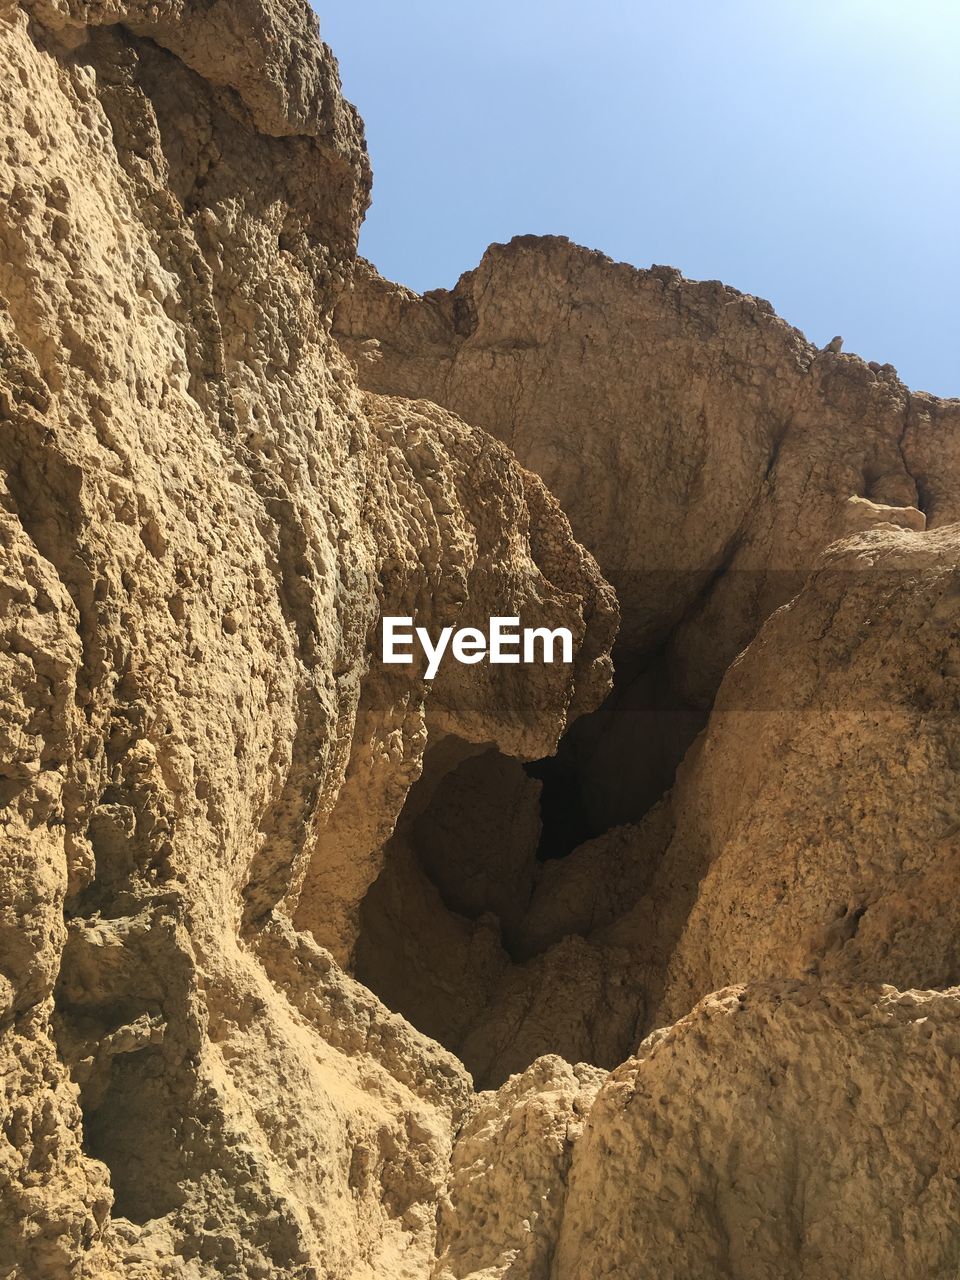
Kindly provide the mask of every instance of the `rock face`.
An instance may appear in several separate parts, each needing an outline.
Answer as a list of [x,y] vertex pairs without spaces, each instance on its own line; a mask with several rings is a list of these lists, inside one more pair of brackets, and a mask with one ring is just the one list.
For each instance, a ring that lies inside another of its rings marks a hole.
[[557,1236],[562,1219],[572,1155],[605,1074],[582,1063],[574,1067],[554,1056],[544,1056],[494,1094],[482,1095],[475,1110],[459,1136],[451,1164],[451,1177],[440,1220],[435,1280],[463,1280],[477,1276],[496,1278],[522,1275],[533,1280],[549,1280]]
[[[503,446],[439,408],[362,394],[329,334],[330,312],[349,269],[368,182],[361,130],[305,6],[196,8],[5,7],[0,25],[5,73],[0,164],[0,377],[3,563],[2,947],[5,1091],[0,1255],[6,1274],[416,1275],[431,1265],[436,1204],[469,1081],[461,1066],[342,974],[317,941],[349,956],[359,906],[430,737],[448,735],[534,758],[552,751],[570,716],[596,705],[608,686],[616,601],[540,481],[519,467]],[[380,615],[414,613],[430,629],[497,611],[569,625],[578,641],[575,667],[491,668],[467,682],[455,671],[427,686],[421,672],[373,660]]]
[[[802,1275],[941,1278],[957,1267],[957,993],[960,971],[956,898],[960,404],[909,393],[889,369],[812,347],[760,301],[659,268],[642,273],[556,240],[496,246],[452,293],[415,297],[354,260],[370,180],[362,132],[308,8],[295,0],[172,6],[0,0],[0,670],[0,1059],[0,1277],[313,1280]],[[397,667],[378,660],[382,616],[413,616],[432,632],[504,615],[573,632],[572,665]]]
[[382,279],[362,263],[336,311],[336,331],[370,389],[437,401],[494,434],[545,480],[618,593],[623,611],[616,697],[567,741],[563,756],[578,779],[597,831],[636,818],[659,797],[703,722],[724,672],[773,610],[793,597],[825,547],[838,537],[887,521],[915,530],[956,520],[958,405],[908,391],[891,368],[814,347],[764,302],[718,283],[688,281],[672,268],[635,269],[556,238],[522,237],[495,247],[453,289],[420,296]]
[[[740,974],[890,982],[902,987],[950,986],[960,982],[960,954],[954,905],[960,820],[955,783],[960,756],[960,661],[959,531],[955,526],[924,535],[887,527],[835,546],[795,600],[774,615],[726,678],[695,762],[675,791],[677,826],[666,860],[706,869],[670,965],[662,1019],[691,1007],[691,994],[723,986]],[[737,760],[737,784],[731,784],[729,760]]]
[[840,534],[872,524],[876,504],[894,509],[880,516],[912,528],[953,519],[953,502],[934,497],[928,477],[930,436],[957,408],[907,391],[890,366],[867,366],[856,357],[819,351],[773,313],[769,304],[715,282],[690,282],[670,267],[637,270],[556,238],[523,237],[492,248],[450,293],[412,294],[362,263],[336,313],[336,328],[366,387],[442,403],[502,439],[557,495],[576,532],[617,588],[624,614],[621,647],[650,650],[669,637],[680,690],[708,704],[725,669],[775,605],[790,598],[822,548]]
[[553,1276],[562,1280],[588,1275],[680,1278],[845,1276],[946,1275],[955,1269],[960,1250],[960,1148],[954,1123],[960,1002],[958,992],[902,994],[891,988],[797,984],[740,986],[712,994],[670,1029],[657,1032],[603,1084],[574,1153]]

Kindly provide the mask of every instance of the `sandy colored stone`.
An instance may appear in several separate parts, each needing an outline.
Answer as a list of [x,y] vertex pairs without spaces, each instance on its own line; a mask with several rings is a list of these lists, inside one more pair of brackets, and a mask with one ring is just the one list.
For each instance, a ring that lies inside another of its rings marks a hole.
[[[432,683],[419,678],[423,669],[387,666],[379,661],[379,637],[371,635],[364,690],[357,709],[349,763],[338,799],[318,838],[299,896],[295,918],[343,961],[351,958],[360,903],[382,864],[382,853],[411,784],[417,779],[428,738],[451,734],[479,745],[494,743],[511,755],[533,758],[552,752],[569,718],[600,700],[610,677],[609,649],[617,628],[616,601],[590,558],[573,542],[566,520],[537,478],[521,470],[501,445],[432,406],[377,398],[364,402],[382,445],[368,465],[380,462],[383,493],[397,493],[396,509],[369,511],[372,532],[382,552],[381,614],[413,616],[435,634],[449,623],[486,629],[488,617],[504,609],[526,625],[569,626],[578,652],[573,670],[563,665],[465,666],[449,660]],[[477,513],[474,520],[462,520],[467,508]],[[418,530],[411,540],[406,519]]]
[[605,945],[571,934],[521,965],[505,968],[457,1049],[479,1085],[493,1088],[552,1048],[571,1061],[585,1060],[607,1069],[614,1066],[637,1044],[647,1026],[645,987],[631,951]]
[[361,927],[356,950],[356,974],[391,1007],[456,1053],[474,1022],[482,1016],[511,960],[504,949],[498,920],[487,912],[472,919],[449,909],[404,834],[393,837],[385,851],[385,867],[365,898],[361,913]]
[[[370,180],[362,129],[307,5],[295,0],[218,0],[212,5],[0,0],[0,1064],[0,1276],[14,1280],[564,1280],[585,1276],[945,1278],[957,1269],[957,991],[896,991],[958,982],[956,898],[959,404],[907,391],[889,368],[811,346],[761,301],[660,267],[640,272],[553,238],[495,246],[453,292],[416,297],[354,261]],[[383,615],[411,615],[434,631],[505,615],[574,632],[573,666],[405,668],[378,661]],[[590,839],[556,860],[540,829],[568,775],[582,788]],[[615,694],[607,701],[619,614],[615,582],[626,617]]]
[[689,281],[671,267],[634,268],[556,237],[523,236],[488,249],[480,263],[452,288],[419,295],[382,279],[370,265],[360,262],[335,313],[335,330],[364,384],[374,390],[435,400],[503,439],[555,492],[579,537],[617,590],[623,612],[616,697],[563,745],[598,832],[637,819],[669,787],[675,768],[701,728],[726,668],[776,608],[792,598],[831,541],[885,521],[919,530],[957,520],[959,403],[908,391],[891,367],[815,347],[764,302],[715,281]]
[[616,828],[548,867],[539,880],[519,934],[526,954],[535,954],[571,933],[629,958],[646,994],[647,1027],[679,1019],[706,991],[759,979],[802,978],[858,982],[891,982],[900,988],[952,986],[960,979],[955,903],[957,726],[957,579],[960,545],[955,525],[928,534],[887,525],[833,546],[797,596],[773,615],[727,673],[704,731],[688,754],[668,795],[639,822]]
[[769,304],[715,281],[689,281],[669,266],[640,270],[556,238],[526,236],[491,248],[453,290],[418,295],[384,280],[367,264],[360,264],[336,313],[336,332],[356,360],[360,381],[376,390],[436,400],[501,437],[559,498],[576,532],[618,590],[624,610],[623,644],[648,649],[684,622],[675,640],[678,689],[708,698],[726,667],[774,606],[789,598],[824,546],[839,534],[851,495],[897,508],[927,503],[927,480],[901,445],[911,415],[956,421],[956,410],[929,396],[912,397],[889,366],[867,365],[856,356],[820,351],[774,313]]
[[[527,909],[538,869],[536,855],[541,829],[541,785],[527,774],[518,760],[490,750],[465,760],[441,782],[424,812],[413,821],[410,838],[416,847],[421,864],[451,910],[475,919],[488,912],[496,916],[509,946]],[[473,815],[470,824],[464,824],[464,813]]]
[[[289,918],[325,883],[315,934],[349,953],[356,912],[432,732],[539,756],[552,749],[569,716],[597,704],[608,684],[616,602],[554,501],[500,444],[439,408],[364,395],[329,337],[329,313],[349,267],[368,179],[360,129],[305,5],[167,9],[37,5],[0,14],[5,86],[0,101],[0,472],[2,478],[2,891],[4,1119],[0,1149],[0,1253],[6,1273],[35,1280],[83,1275],[283,1277],[425,1275],[433,1260],[436,1210],[468,1077],[458,1064],[355,984]],[[371,661],[380,614],[413,612],[430,628],[490,613],[492,603],[570,624],[579,641],[576,668],[490,669],[469,685]],[[322,872],[333,826],[350,875]]]
[[524,1276],[528,1280],[549,1280],[554,1249],[563,1213],[570,1162],[587,1117],[605,1074],[581,1062],[573,1066],[554,1056],[540,1058],[493,1093],[479,1094],[474,1112],[458,1136],[451,1159],[451,1179],[440,1217],[437,1264],[431,1280],[495,1280]]
[[602,1086],[574,1155],[552,1277],[565,1280],[589,1276],[660,1280],[750,1280],[817,1277],[949,1276],[960,1258],[960,1151],[956,1122],[960,1003],[957,992],[899,992],[891,988],[793,983],[744,985],[713,994],[671,1028],[655,1032]]
[[930,534],[881,528],[835,547],[795,600],[775,614],[726,677],[695,763],[674,793],[678,827],[664,865],[699,863],[704,874],[669,969],[662,1021],[679,1015],[703,991],[750,979],[811,974],[850,981],[889,981],[900,987],[953,986],[960,980],[956,899],[957,834],[956,772],[960,759],[960,664],[958,660],[960,529],[952,525]]

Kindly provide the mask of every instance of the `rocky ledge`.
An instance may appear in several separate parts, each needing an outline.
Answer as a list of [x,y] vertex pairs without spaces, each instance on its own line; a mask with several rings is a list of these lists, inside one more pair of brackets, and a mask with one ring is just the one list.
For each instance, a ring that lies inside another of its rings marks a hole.
[[[370,181],[361,121],[341,96],[335,62],[300,0],[216,0],[215,4],[0,0],[4,85],[0,100],[0,924],[0,1276],[29,1280],[389,1280],[842,1277],[936,1280],[960,1266],[960,899],[955,868],[960,857],[960,403],[908,392],[891,368],[812,346],[759,299],[658,266],[642,272],[554,238],[495,245],[453,291],[414,296],[355,257]],[[437,677],[379,661],[378,628],[386,615],[414,617],[432,632],[504,616],[571,631],[573,664],[444,665]]]

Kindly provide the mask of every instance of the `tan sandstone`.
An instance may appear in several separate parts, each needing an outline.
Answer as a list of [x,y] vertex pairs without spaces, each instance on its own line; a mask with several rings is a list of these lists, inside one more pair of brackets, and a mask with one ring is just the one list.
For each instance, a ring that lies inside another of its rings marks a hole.
[[[0,0],[0,1064],[0,1278],[15,1280],[565,1280],[583,1276],[941,1280],[959,1267],[956,898],[960,403],[909,392],[890,368],[813,347],[760,300],[663,268],[639,271],[553,238],[494,246],[454,290],[417,297],[354,257],[371,181],[360,119],[341,97],[335,62],[301,1]],[[432,630],[507,614],[574,632],[573,666],[445,666],[437,680],[378,660],[383,615],[413,615]]]

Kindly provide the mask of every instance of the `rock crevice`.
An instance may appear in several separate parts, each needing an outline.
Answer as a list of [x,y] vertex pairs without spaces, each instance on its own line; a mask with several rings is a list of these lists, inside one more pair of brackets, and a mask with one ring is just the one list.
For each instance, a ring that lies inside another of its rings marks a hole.
[[[356,260],[356,236],[371,186],[362,128],[307,6],[294,0],[0,2],[0,820],[0,1275],[26,1279],[329,1280],[801,1275],[940,1277],[960,1260],[956,1190],[956,836],[960,403],[908,392],[890,368],[812,347],[760,300],[659,267],[640,272],[554,238],[495,245],[453,291],[416,297]],[[391,667],[378,660],[383,615],[412,616],[433,631],[504,615],[573,632],[572,665]]]

